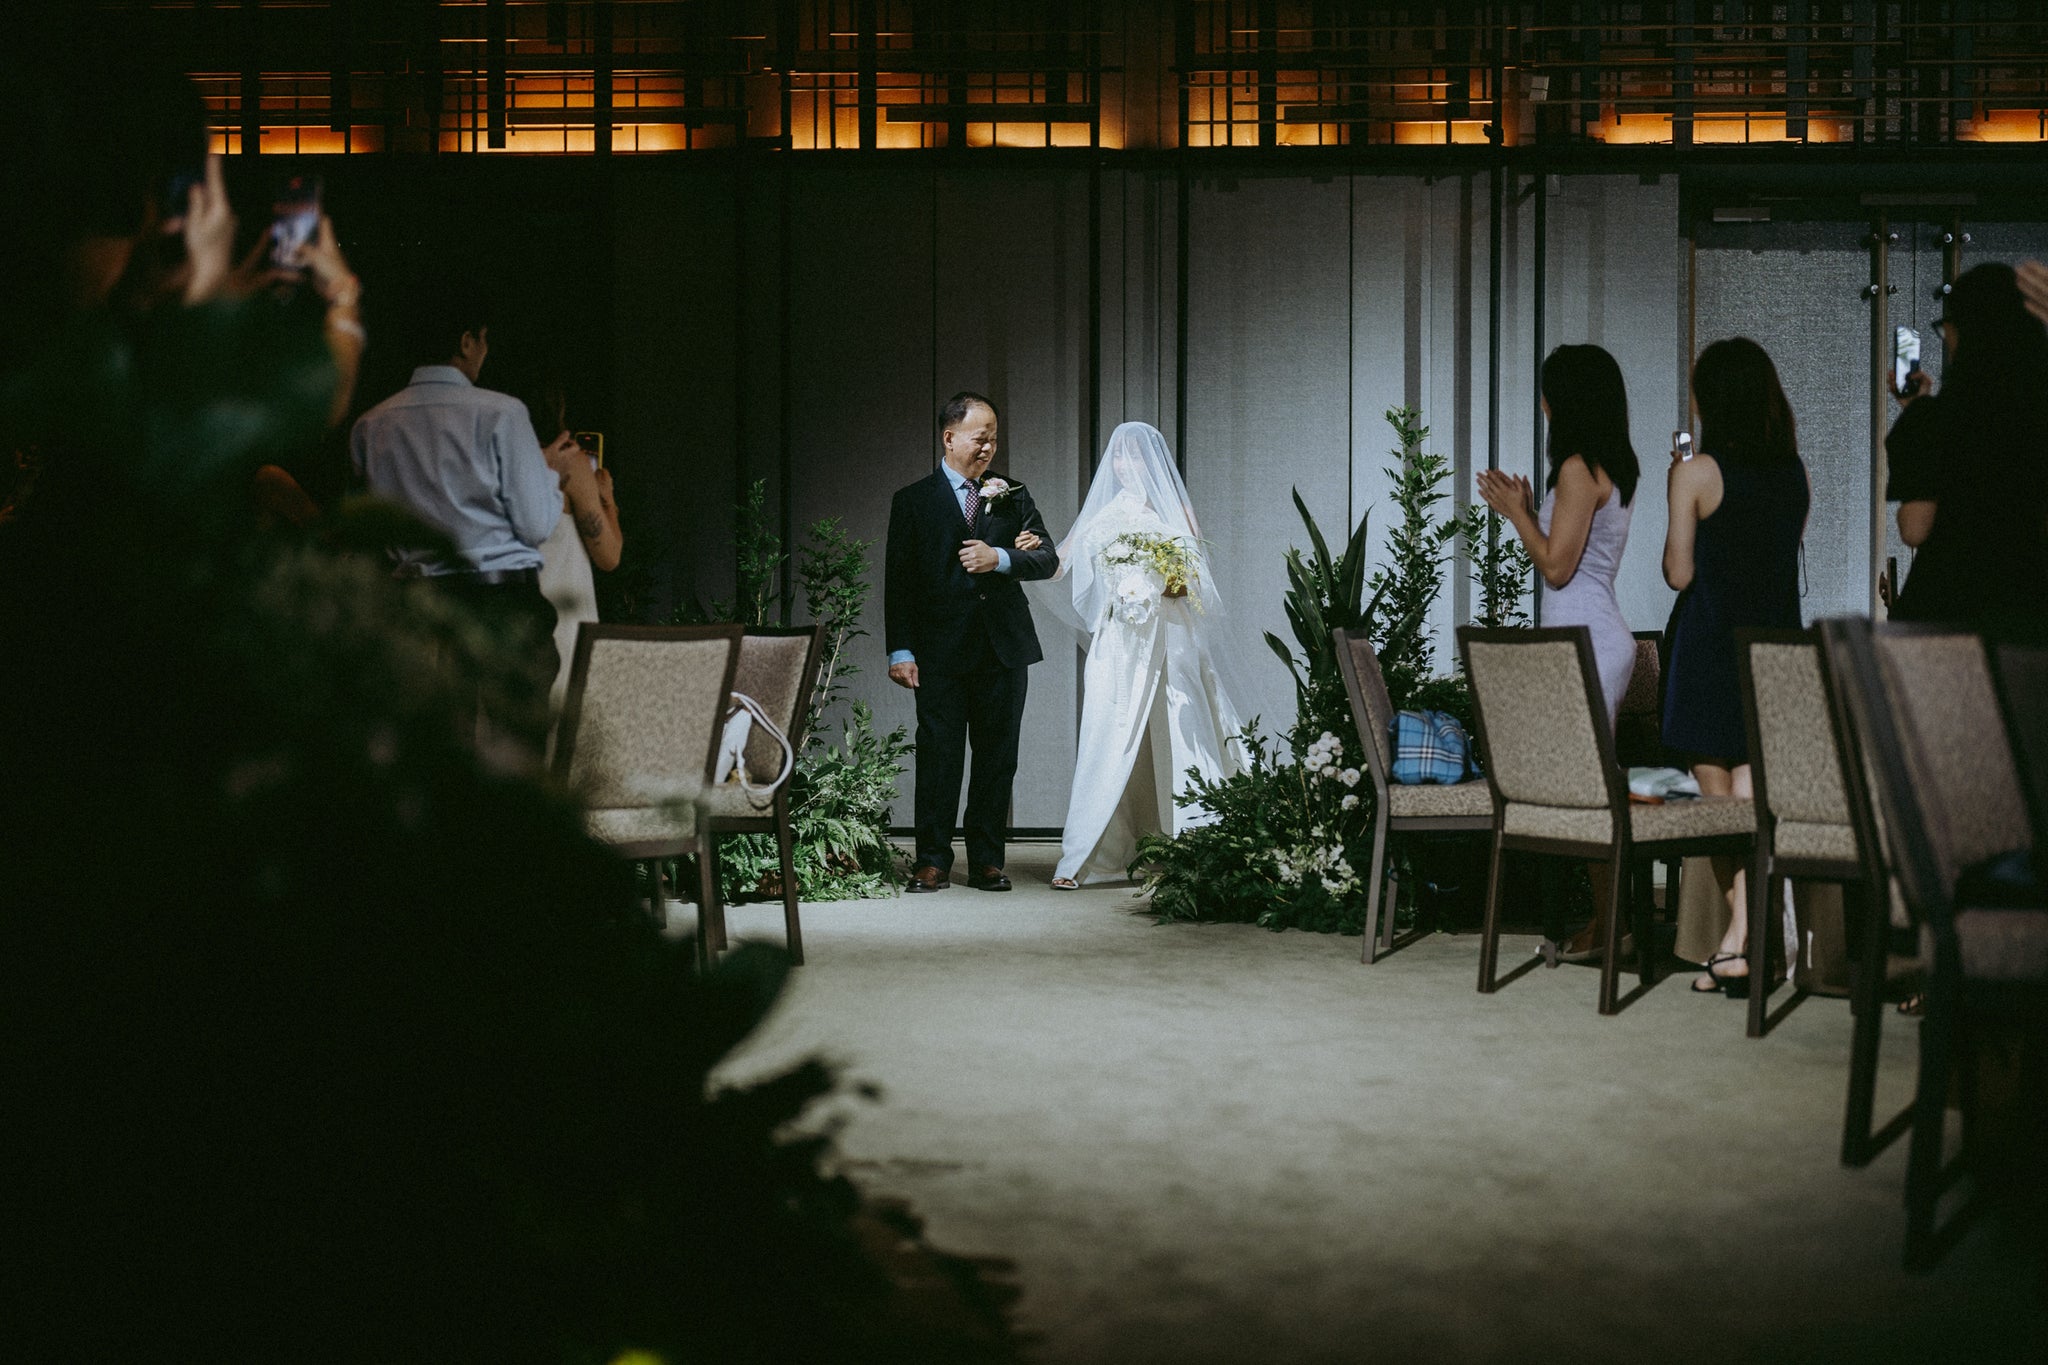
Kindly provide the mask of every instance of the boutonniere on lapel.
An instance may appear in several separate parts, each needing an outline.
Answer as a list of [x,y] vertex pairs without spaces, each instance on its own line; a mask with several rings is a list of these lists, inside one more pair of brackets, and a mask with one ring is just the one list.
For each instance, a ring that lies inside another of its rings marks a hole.
[[978,487],[978,491],[981,504],[985,507],[1014,492],[1019,485],[1015,485],[1002,478],[992,476],[983,480]]

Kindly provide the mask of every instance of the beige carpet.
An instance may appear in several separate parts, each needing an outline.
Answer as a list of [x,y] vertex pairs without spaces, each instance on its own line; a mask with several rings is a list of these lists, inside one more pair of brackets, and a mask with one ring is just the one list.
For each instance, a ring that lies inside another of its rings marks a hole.
[[[1858,1173],[1837,1165],[1850,1024],[1846,1001],[1806,999],[1763,1041],[1745,1039],[1740,1007],[1668,979],[1613,1018],[1597,1017],[1592,969],[1535,970],[1489,998],[1475,994],[1476,937],[1437,935],[1363,968],[1357,939],[1229,926],[1156,926],[1134,910],[1129,888],[1052,892],[1052,848],[1022,845],[1009,858],[1019,888],[805,907],[809,959],[770,1025],[732,1061],[735,1075],[821,1052],[886,1091],[881,1102],[837,1105],[849,1168],[869,1188],[909,1199],[948,1250],[1011,1258],[1024,1293],[1018,1315],[1045,1362],[2024,1359],[2048,1322],[2004,1234],[1982,1225],[1925,1278],[1899,1271],[1903,1143]],[[1888,1015],[1880,1111],[1901,1106],[1912,1085],[1915,1040],[1909,1023]],[[731,916],[740,935],[780,941],[780,907],[741,906]],[[1504,944],[1504,967],[1534,948],[1523,938]]]

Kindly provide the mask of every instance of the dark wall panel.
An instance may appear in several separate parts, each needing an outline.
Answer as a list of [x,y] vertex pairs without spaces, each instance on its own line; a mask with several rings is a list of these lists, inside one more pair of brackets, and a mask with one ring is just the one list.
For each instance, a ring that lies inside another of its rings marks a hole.
[[1281,605],[1286,587],[1282,551],[1307,540],[1288,490],[1296,487],[1320,523],[1331,530],[1349,525],[1349,200],[1342,180],[1247,178],[1196,185],[1190,212],[1187,479],[1250,672],[1253,695],[1237,700],[1247,716],[1260,713],[1269,729],[1284,728],[1294,715],[1292,684],[1265,652],[1259,636],[1269,630],[1291,640]]
[[738,281],[732,267],[736,242],[733,181],[720,173],[682,174],[663,166],[648,166],[617,178],[614,203],[616,246],[613,267],[615,391],[606,455],[618,483],[622,517],[631,540],[632,566],[642,566],[658,612],[676,584],[709,600],[731,594],[733,505],[740,477],[736,462]]
[[[1064,535],[1078,509],[1080,487],[1092,460],[1088,402],[1089,175],[1075,170],[1027,174],[966,171],[947,175],[935,187],[936,356],[931,405],[964,388],[988,394],[1002,409],[1001,448],[991,469],[1027,483],[1054,536]],[[1073,768],[1076,703],[1076,636],[1047,611],[1045,600],[1065,585],[1045,584],[1028,588],[1046,660],[1031,670],[1022,760],[1014,796],[1013,823],[1027,828],[1063,825]]]
[[[933,470],[936,458],[934,415],[933,178],[930,169],[816,166],[797,172],[791,196],[791,312],[787,321],[792,364],[791,483],[787,496],[797,531],[819,518],[836,516],[851,533],[874,542],[870,637],[855,643],[856,661],[862,670],[851,692],[874,705],[877,727],[916,726],[911,694],[886,680],[880,569],[893,490]],[[907,825],[909,780],[906,776],[896,818]]]

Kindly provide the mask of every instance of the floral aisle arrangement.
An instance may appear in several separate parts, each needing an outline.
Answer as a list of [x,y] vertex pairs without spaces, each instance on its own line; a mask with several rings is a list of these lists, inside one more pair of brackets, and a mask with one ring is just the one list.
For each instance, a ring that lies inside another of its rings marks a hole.
[[1451,548],[1463,538],[1478,586],[1483,624],[1525,623],[1521,602],[1531,567],[1516,538],[1502,532],[1482,506],[1448,518],[1436,513],[1452,470],[1448,459],[1422,449],[1428,433],[1413,410],[1396,408],[1385,414],[1400,443],[1389,472],[1401,521],[1389,539],[1390,562],[1368,577],[1366,518],[1335,556],[1298,492],[1295,498],[1311,547],[1286,551],[1289,588],[1282,604],[1294,639],[1265,638],[1295,680],[1296,716],[1277,751],[1251,726],[1244,737],[1251,764],[1237,776],[1215,783],[1194,774],[1183,804],[1199,805],[1215,819],[1175,835],[1141,837],[1131,870],[1159,921],[1253,922],[1269,928],[1361,933],[1367,900],[1373,796],[1362,769],[1364,754],[1337,661],[1335,632],[1362,629],[1372,639],[1396,707],[1426,706],[1470,718],[1469,691],[1462,676],[1437,677],[1426,619],[1444,588]]

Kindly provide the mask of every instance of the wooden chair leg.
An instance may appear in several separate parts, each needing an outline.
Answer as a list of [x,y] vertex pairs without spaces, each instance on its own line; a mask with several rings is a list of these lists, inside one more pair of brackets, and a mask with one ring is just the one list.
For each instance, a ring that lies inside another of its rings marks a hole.
[[1653,860],[1643,859],[1635,863],[1630,877],[1631,895],[1631,927],[1636,939],[1639,981],[1646,987],[1655,985],[1658,960],[1656,948],[1656,919],[1654,899]]
[[798,888],[793,857],[793,840],[786,792],[776,798],[777,838],[783,893],[787,947],[793,964],[801,965],[805,961],[798,907]]
[[1747,882],[1748,943],[1749,994],[1746,1004],[1746,1032],[1748,1037],[1756,1038],[1764,1036],[1768,1000],[1771,990],[1771,930],[1776,906],[1782,903],[1781,879],[1773,875],[1771,850],[1767,841],[1759,840],[1753,850]]
[[1375,962],[1380,951],[1380,922],[1383,910],[1390,927],[1394,908],[1385,905],[1386,881],[1386,857],[1388,837],[1388,818],[1385,808],[1385,794],[1381,792],[1378,812],[1375,817],[1371,872],[1368,887],[1368,907],[1361,951],[1361,961],[1369,966]]
[[[1627,847],[1623,846],[1612,850],[1609,869],[1611,888],[1610,912],[1607,918],[1604,948],[1601,965],[1598,1011],[1602,1016],[1618,1013],[1618,992],[1621,925],[1630,907],[1628,893],[1629,880]],[[1644,951],[1639,943],[1638,951]]]
[[1497,964],[1499,919],[1504,853],[1500,833],[1495,831],[1490,864],[1487,895],[1483,920],[1481,950],[1478,979],[1478,992],[1491,994],[1496,990],[1495,969]]
[[1849,1082],[1841,1158],[1845,1166],[1862,1167],[1872,1159],[1875,1088],[1883,1017],[1888,924],[1879,919],[1879,907],[1889,909],[1861,883],[1845,885],[1848,912],[1844,920],[1860,926],[1859,967],[1851,985],[1852,1041]]
[[704,926],[707,946],[711,953],[723,952],[728,946],[722,909],[718,894],[718,876],[714,841],[708,834],[700,842],[696,858],[699,876],[699,924]]
[[1918,1085],[1915,1096],[1905,1189],[1907,1220],[1903,1263],[1908,1270],[1924,1270],[1931,1264],[1940,1191],[1945,1122],[1955,1043],[1950,1002],[1936,999],[1936,992],[1928,989],[1921,1027]]

